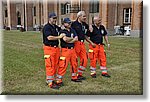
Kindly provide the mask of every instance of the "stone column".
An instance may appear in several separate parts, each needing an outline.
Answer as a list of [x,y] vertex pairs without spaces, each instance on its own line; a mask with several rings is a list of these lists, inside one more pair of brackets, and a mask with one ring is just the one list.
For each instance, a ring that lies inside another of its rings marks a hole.
[[16,7],[15,3],[10,1],[11,0],[7,0],[7,4],[8,16],[8,27],[10,27],[10,29],[16,29],[17,27],[17,20],[16,11]]
[[[54,12],[54,6],[56,1],[52,1],[50,2],[49,0],[48,5],[48,13],[47,11],[48,14]],[[55,11],[55,13],[56,13],[56,12]]]
[[83,1],[83,0],[82,1],[81,6],[81,10],[84,11],[85,11],[87,20],[87,23],[90,23],[90,25],[92,20],[90,20],[89,13],[89,7],[90,9],[89,4],[90,6],[89,2],[90,0]]
[[44,0],[43,3],[43,15],[44,23],[45,25],[48,21],[48,0]]
[[36,21],[38,25],[41,25],[41,21],[40,23],[41,17],[41,11],[40,13],[41,9],[41,4],[39,0],[37,0],[36,7],[36,13],[37,17],[36,15]]
[[113,1],[108,0],[107,5],[107,10],[108,8],[107,12],[108,10],[107,15],[107,32],[110,34],[114,34],[114,30],[115,32],[114,27],[114,26],[118,25],[117,22],[118,18],[117,14],[119,13],[117,13],[118,11],[117,7],[118,9],[117,5],[118,7],[117,2],[117,0],[113,0]]
[[1,14],[5,14],[4,11],[4,6],[2,6],[3,4],[4,3],[0,2],[0,29],[2,29],[4,25],[4,16]]
[[56,13],[57,17],[57,24],[60,25],[59,22],[60,17],[61,19],[60,14],[62,12],[59,12],[59,2],[60,1],[56,0],[54,2],[54,12]]
[[[71,7],[75,7],[79,6],[80,0],[71,0]],[[76,17],[77,13],[78,12],[71,12],[70,15],[70,19],[72,20],[76,20],[76,19],[77,15]]]
[[24,24],[25,20],[24,21],[25,17],[24,19],[25,14],[24,13],[25,8],[24,5],[25,7],[25,2],[22,0],[21,4],[22,2],[22,8],[21,12],[22,10],[21,15],[21,24],[24,28]]
[[41,25],[45,24],[44,23],[44,15],[43,11],[44,13],[43,6],[43,1],[39,3],[41,3],[41,8],[40,12],[41,16],[41,20],[39,21],[41,21]]
[[141,26],[143,22],[142,17],[142,11],[143,5],[142,0],[133,0],[132,3],[132,13],[131,28],[131,36],[138,36],[139,38],[142,29],[142,26]]
[[32,11],[33,5],[31,2],[26,1],[25,6],[26,11],[25,9],[26,17],[26,30],[28,31],[29,30],[33,30],[33,15]]
[[108,1],[106,0],[100,0],[100,8],[99,6],[100,10],[100,16],[102,19],[102,24],[106,27],[107,27],[108,19]]

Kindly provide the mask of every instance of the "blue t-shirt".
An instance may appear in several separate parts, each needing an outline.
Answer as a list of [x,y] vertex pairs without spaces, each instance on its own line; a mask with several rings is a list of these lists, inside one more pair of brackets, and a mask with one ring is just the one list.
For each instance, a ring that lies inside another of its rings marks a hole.
[[[67,34],[66,35],[66,37],[70,37],[74,38],[76,35],[77,37],[77,35],[74,29],[70,28],[70,31],[69,31],[65,29],[60,31],[60,34],[63,33]],[[63,40],[63,38],[60,39],[61,43],[61,47],[64,48],[70,47],[74,47],[74,43],[68,43]]]
[[59,45],[59,41],[57,40],[48,40],[47,37],[50,36],[58,36],[59,35],[58,31],[59,32],[61,28],[56,25],[52,25],[49,23],[48,23],[44,26],[43,31],[43,42],[45,45],[58,46]]

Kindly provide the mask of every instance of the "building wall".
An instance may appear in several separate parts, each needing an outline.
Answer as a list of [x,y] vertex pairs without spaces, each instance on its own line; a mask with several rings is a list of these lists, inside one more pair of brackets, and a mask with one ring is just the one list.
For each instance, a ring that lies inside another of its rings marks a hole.
[[117,11],[117,3],[112,3],[108,2],[108,20],[107,18],[108,22],[107,29],[109,34],[114,34],[114,26],[117,25],[118,25],[117,22],[117,16],[118,18]]
[[32,14],[33,4],[31,3],[27,3],[26,6],[26,30],[33,30],[33,12]]
[[12,29],[13,30],[14,29],[18,29],[16,27],[17,23],[16,10],[16,4],[11,2],[12,1],[8,0],[7,3],[8,17],[8,28],[9,26],[11,30]]
[[[5,17],[3,14],[3,24],[7,26],[9,26],[13,29],[17,29],[16,28],[18,21],[17,16],[17,12],[20,12],[21,14],[21,25],[24,25],[24,20],[25,22],[26,28],[28,30],[33,30],[33,27],[36,25],[43,25],[47,23],[48,21],[48,15],[50,12],[54,12],[58,15],[57,24],[60,25],[61,25],[62,21],[62,19],[66,17],[70,17],[72,21],[73,20],[76,20],[76,17],[77,13],[72,13],[61,15],[61,3],[71,3],[71,6],[75,5],[79,5],[80,9],[85,11],[87,16],[87,22],[88,24],[92,24],[92,21],[93,17],[99,15],[102,19],[102,23],[107,29],[110,35],[114,33],[114,26],[119,25],[121,26],[124,25],[123,22],[123,9],[126,8],[132,8],[132,20],[130,26],[131,24],[131,32],[135,34],[132,35],[139,35],[141,32],[143,27],[142,22],[142,9],[143,7],[142,0],[133,0],[130,2],[126,2],[124,3],[119,0],[114,0],[113,2],[110,0],[99,0],[99,12],[95,13],[91,13],[89,12],[90,4],[89,0],[86,0],[86,2],[83,0],[56,0],[52,2],[49,2],[49,0],[37,0],[33,2],[21,1],[18,3],[11,3],[10,0],[6,0],[8,1],[3,2],[3,13],[5,13],[5,9],[9,10],[8,11],[8,17]],[[36,16],[33,16],[33,7],[36,7]],[[25,7],[25,15],[24,12],[24,5]],[[25,2],[25,6],[24,4]],[[25,16],[25,20],[24,19]]]
[[143,18],[142,16],[143,10],[142,11],[143,6],[143,2],[140,1],[142,0],[138,0],[135,2],[131,2],[134,4],[132,6],[133,10],[132,23],[131,27],[132,31],[131,32],[132,36],[141,36],[142,38],[143,34],[143,28],[142,30],[143,27],[143,23],[142,25],[143,21],[142,17]]

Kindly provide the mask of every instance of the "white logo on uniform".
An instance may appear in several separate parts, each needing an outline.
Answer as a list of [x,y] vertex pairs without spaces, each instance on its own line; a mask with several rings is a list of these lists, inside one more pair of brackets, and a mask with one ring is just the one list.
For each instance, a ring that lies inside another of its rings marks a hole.
[[71,33],[71,37],[72,39],[74,34],[72,33]]
[[104,30],[101,30],[101,33],[104,34]]

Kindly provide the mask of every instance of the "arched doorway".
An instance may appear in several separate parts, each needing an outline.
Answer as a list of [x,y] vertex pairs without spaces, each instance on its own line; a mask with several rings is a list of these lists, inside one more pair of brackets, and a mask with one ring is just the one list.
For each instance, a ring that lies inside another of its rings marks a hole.
[[21,14],[18,10],[17,15],[17,25],[21,25]]

